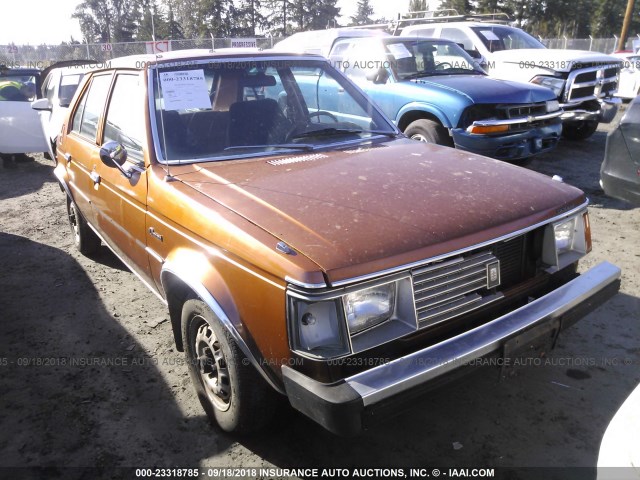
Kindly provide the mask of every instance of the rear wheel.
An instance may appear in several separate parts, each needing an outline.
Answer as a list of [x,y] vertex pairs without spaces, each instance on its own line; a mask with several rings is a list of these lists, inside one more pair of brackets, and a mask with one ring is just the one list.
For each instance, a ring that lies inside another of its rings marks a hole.
[[99,248],[101,244],[100,240],[93,230],[91,229],[73,201],[67,197],[67,207],[68,219],[72,234],[75,246],[83,255],[87,256],[96,252]]
[[588,138],[593,135],[597,129],[598,123],[597,121],[589,120],[585,121],[568,123],[563,124],[563,128],[562,133],[563,137],[569,140],[583,140]]
[[429,119],[419,119],[408,125],[404,132],[409,138],[427,143],[449,146],[453,147],[453,144],[446,128],[437,122]]
[[226,432],[245,433],[258,430],[264,427],[270,420],[276,407],[277,395],[266,383],[244,355],[231,335],[205,303],[197,299],[190,299],[185,302],[182,312],[182,332],[185,345],[185,352],[190,375],[201,403],[210,420],[216,423]]

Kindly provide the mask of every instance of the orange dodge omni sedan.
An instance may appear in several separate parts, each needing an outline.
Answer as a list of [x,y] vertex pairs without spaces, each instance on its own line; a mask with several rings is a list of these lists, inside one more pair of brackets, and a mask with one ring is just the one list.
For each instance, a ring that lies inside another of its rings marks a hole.
[[184,352],[197,395],[210,418],[226,431],[245,432],[265,425],[280,394],[287,397],[292,406],[334,433],[351,436],[401,404],[415,405],[419,394],[460,370],[474,370],[470,363],[489,356],[511,357],[525,348],[553,343],[560,332],[619,291],[620,269],[606,261],[579,275],[576,263],[592,249],[586,197],[582,191],[532,171],[450,148],[408,140],[353,83],[320,56],[224,49],[217,51],[194,50],[114,59],[108,67],[87,73],[78,89],[57,142],[56,176],[64,189],[75,245],[89,255],[104,243],[168,306],[177,349]]

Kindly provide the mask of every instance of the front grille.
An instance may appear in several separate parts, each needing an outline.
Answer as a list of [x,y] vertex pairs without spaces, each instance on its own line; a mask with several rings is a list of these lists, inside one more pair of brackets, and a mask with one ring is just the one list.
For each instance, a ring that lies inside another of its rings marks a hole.
[[[496,244],[481,251],[472,252],[412,271],[415,305],[419,328],[425,328],[470,312],[503,298],[500,289],[508,288],[522,281],[524,268],[525,236],[519,236],[509,241]],[[489,269],[499,263],[499,282],[493,282],[488,276]]]
[[543,115],[547,113],[546,108],[546,102],[541,103],[515,106],[510,107],[506,107],[506,117],[511,119],[530,116]]
[[614,93],[617,89],[619,67],[610,65],[604,65],[600,67],[593,67],[581,70],[576,70],[570,73],[567,81],[565,101],[582,101],[600,98]]
[[420,328],[438,323],[463,314],[501,298],[501,294],[490,293],[487,287],[487,266],[497,262],[497,258],[487,251],[466,257],[461,256],[438,264],[420,269],[413,273],[413,280],[415,303]]

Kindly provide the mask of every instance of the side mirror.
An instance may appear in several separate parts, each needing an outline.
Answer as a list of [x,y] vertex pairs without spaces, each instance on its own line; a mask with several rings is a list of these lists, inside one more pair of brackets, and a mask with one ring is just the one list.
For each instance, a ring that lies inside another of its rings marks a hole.
[[372,70],[366,73],[365,77],[368,81],[372,81],[375,84],[385,84],[389,78],[389,74],[386,68],[382,67],[376,70]]
[[52,110],[52,106],[48,99],[46,98],[41,98],[37,100],[36,100],[31,103],[31,108],[38,111],[47,111],[51,112]]
[[127,151],[122,145],[115,141],[110,141],[103,145],[100,150],[100,158],[104,164],[110,167],[116,167],[126,178],[131,178],[132,173],[124,169],[123,166],[127,159]]

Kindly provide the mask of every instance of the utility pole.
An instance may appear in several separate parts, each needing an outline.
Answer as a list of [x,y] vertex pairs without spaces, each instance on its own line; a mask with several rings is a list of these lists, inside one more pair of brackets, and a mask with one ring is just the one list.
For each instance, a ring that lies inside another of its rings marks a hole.
[[635,0],[627,0],[627,6],[623,23],[618,45],[616,50],[624,50],[628,34],[629,27],[632,17],[634,6]]
[[287,19],[287,0],[283,0],[283,36],[286,37]]

